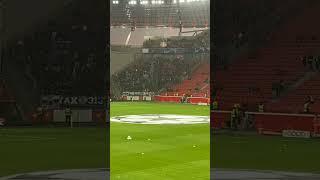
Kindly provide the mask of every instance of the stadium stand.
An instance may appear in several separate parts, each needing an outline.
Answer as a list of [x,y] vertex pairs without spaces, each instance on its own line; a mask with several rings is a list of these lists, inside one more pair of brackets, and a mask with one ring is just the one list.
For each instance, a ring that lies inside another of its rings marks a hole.
[[[111,84],[111,90],[112,100],[133,100],[142,101],[149,100],[171,102],[191,102],[188,98],[183,95],[196,96],[192,98],[205,98],[207,103],[209,98],[205,97],[209,90],[209,75],[208,71],[210,43],[209,41],[210,11],[210,1],[173,1],[142,1],[127,5],[127,3],[120,1],[114,1],[111,6],[112,17],[110,19],[111,25],[111,67],[112,71]],[[139,51],[132,53],[132,48]],[[206,64],[207,68],[203,68],[204,64]]]
[[[206,98],[205,102],[208,103],[209,85],[209,56],[208,52],[209,42],[209,31],[206,30],[196,36],[188,37],[175,37],[163,39],[155,39],[145,40],[142,48],[147,48],[151,51],[158,51],[158,53],[137,53],[134,60],[119,71],[112,75],[111,91],[115,99],[119,99],[124,92],[151,92],[156,94],[155,100],[168,102],[169,101],[180,102],[184,95],[196,98]],[[173,52],[165,54],[161,51],[177,51],[177,48],[185,51],[189,48],[190,52],[180,53],[173,53]],[[165,40],[165,48],[159,45]]]
[[[190,60],[185,60],[179,56],[177,57],[165,57],[158,55],[154,55],[150,58],[145,58],[143,57],[137,60],[136,60],[127,67],[120,72],[119,72],[113,76],[122,84],[123,91],[143,91],[147,89],[154,91],[158,91],[162,88],[168,87],[170,84],[178,82],[182,77],[186,75],[191,71],[190,67],[194,66],[197,61],[192,59]],[[155,77],[161,77],[159,80]]]
[[[214,37],[214,41],[216,45],[215,50],[215,60],[212,62],[215,63],[215,67],[225,66],[235,60],[238,55],[242,53],[247,54],[249,51],[265,44],[272,32],[278,31],[279,26],[286,23],[289,19],[293,19],[297,16],[299,16],[301,11],[307,7],[310,7],[315,1],[310,0],[305,2],[297,0],[291,1],[277,1],[273,0],[260,2],[249,0],[241,1],[241,3],[227,0],[228,1],[216,1],[215,4],[216,8],[220,13],[213,17],[219,26],[215,28],[217,36]],[[290,6],[286,5],[290,2]],[[224,13],[229,12],[231,13]]]
[[[236,58],[235,62],[229,65],[227,71],[223,70],[217,70],[215,79],[217,87],[223,85],[218,92],[217,98],[219,99],[221,108],[230,110],[235,103],[247,103],[251,105],[251,110],[257,109],[255,107],[259,102],[273,99],[274,95],[272,86],[282,81],[285,89],[294,84],[295,82],[304,77],[306,70],[302,65],[300,57],[311,52],[317,48],[317,43],[314,41],[309,41],[301,42],[295,40],[295,35],[298,34],[298,27],[293,23],[300,23],[296,21],[292,23],[289,22],[286,26],[282,27],[281,34],[270,36],[268,42],[262,47],[256,50],[254,48],[251,52],[240,55]],[[294,35],[291,37],[291,41],[285,39],[290,33]],[[301,24],[304,20],[306,17],[299,20]],[[310,28],[302,28],[307,31]],[[280,42],[279,39],[283,39]]]
[[[222,127],[226,125],[225,122],[230,120],[235,104],[240,104],[241,107],[246,106],[245,113],[249,119],[252,118],[254,123],[252,127],[260,132],[281,134],[283,130],[291,129],[311,132],[312,136],[320,132],[314,132],[314,125],[318,123],[316,114],[319,113],[319,104],[318,99],[319,95],[318,58],[319,45],[318,36],[319,26],[312,19],[319,15],[319,3],[316,1],[290,1],[290,7],[285,6],[285,2],[265,1],[269,5],[272,16],[255,16],[257,21],[265,18],[267,24],[275,14],[280,20],[269,29],[264,29],[266,35],[264,39],[258,38],[257,34],[261,34],[254,24],[248,22],[252,27],[253,33],[242,33],[248,36],[251,41],[247,41],[248,46],[243,43],[237,44],[247,50],[240,51],[235,50],[225,44],[221,45],[234,52],[235,56],[229,56],[231,60],[226,60],[227,53],[217,50],[217,57],[215,64],[222,64],[221,68],[216,68],[213,77],[213,98],[217,100],[219,105],[219,109],[212,112],[213,120],[212,127]],[[217,40],[217,47],[224,38],[228,43],[227,35]],[[252,6],[259,10],[252,0]],[[223,65],[221,62],[221,57],[225,61]],[[264,104],[263,110],[258,108]],[[242,9],[240,7],[233,6],[237,9]],[[249,20],[246,16],[245,20]],[[237,28],[229,28],[233,30]]]
[[[12,48],[9,57],[25,69],[25,75],[31,80],[34,87],[38,85],[42,92],[42,94],[62,93],[66,93],[88,90],[84,88],[76,88],[76,91],[75,91],[70,88],[72,80],[80,79],[83,81],[89,82],[94,80],[93,75],[94,69],[98,67],[95,61],[97,55],[94,48],[87,49],[88,43],[93,47],[93,45],[97,40],[92,32],[87,31],[87,25],[74,25],[70,26],[64,25],[59,25],[54,22],[48,26],[51,26],[52,30],[43,29],[39,28],[39,30],[30,36],[18,41],[15,47]],[[36,47],[37,44],[41,44],[41,46]],[[76,43],[80,39],[82,40]],[[42,77],[48,77],[46,78],[40,78]],[[52,92],[53,89],[56,92]]]
[[200,65],[199,66],[192,74],[190,78],[186,79],[180,84],[179,84],[174,87],[175,91],[180,95],[186,94],[190,94],[193,97],[207,97],[207,96],[209,93],[209,80],[210,66],[208,63],[204,63]]
[[[101,39],[101,34],[105,34],[105,28],[102,23],[98,23],[103,17],[103,12],[89,13],[94,7],[100,3],[93,3],[82,1],[59,1],[49,11],[57,11],[59,8],[59,15],[45,15],[42,19],[32,20],[33,24],[29,24],[28,31],[23,32],[13,31],[15,34],[9,34],[3,53],[3,78],[10,90],[10,92],[16,101],[17,108],[21,115],[20,119],[30,122],[33,118],[32,114],[41,106],[41,98],[49,95],[72,96],[96,96],[105,95],[106,83],[107,76],[105,71],[106,67],[106,62],[101,60],[105,58],[105,39]],[[100,13],[101,19],[94,17]],[[9,5],[15,6],[10,1]],[[38,3],[36,0],[32,3]],[[14,28],[10,26],[7,28]]]

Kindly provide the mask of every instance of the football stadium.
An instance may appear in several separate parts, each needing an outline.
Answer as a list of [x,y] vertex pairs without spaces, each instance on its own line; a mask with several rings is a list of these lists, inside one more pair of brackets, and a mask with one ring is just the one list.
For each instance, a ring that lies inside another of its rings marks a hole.
[[141,1],[130,0],[128,1],[113,1],[111,7],[111,26],[110,30],[111,46],[111,69],[110,92],[111,96],[110,115],[110,153],[110,171],[111,179],[131,180],[136,179],[153,179],[157,180],[170,179],[210,179],[210,130],[209,125],[210,105],[210,51],[209,35],[210,19],[210,0],[174,1],[169,0]]
[[109,69],[105,60],[106,36],[106,18],[107,10],[101,7],[107,7],[105,1],[61,0],[50,1],[32,0],[25,1],[13,0],[2,0],[0,4],[1,24],[0,89],[0,179],[80,179],[89,175],[93,177],[87,179],[99,179],[94,177],[98,175],[101,179],[106,179],[108,166],[108,140],[106,111],[107,79],[109,79]]
[[270,0],[266,1],[258,1],[246,0],[242,1],[218,0],[214,2],[215,11],[214,16],[215,27],[214,36],[215,52],[214,57],[211,61],[212,65],[211,74],[211,94],[212,102],[211,117],[212,141],[211,145],[212,153],[211,159],[212,179],[319,179],[320,168],[318,151],[320,147],[319,134],[319,57],[319,25],[317,25],[315,17],[319,17],[319,1],[308,0],[304,1],[297,0],[283,1]]

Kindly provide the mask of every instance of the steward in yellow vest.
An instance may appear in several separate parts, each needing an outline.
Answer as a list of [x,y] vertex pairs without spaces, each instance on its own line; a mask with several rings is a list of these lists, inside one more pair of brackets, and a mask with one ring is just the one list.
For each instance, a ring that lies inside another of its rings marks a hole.
[[214,100],[212,105],[213,109],[214,110],[218,110],[218,101],[216,100]]

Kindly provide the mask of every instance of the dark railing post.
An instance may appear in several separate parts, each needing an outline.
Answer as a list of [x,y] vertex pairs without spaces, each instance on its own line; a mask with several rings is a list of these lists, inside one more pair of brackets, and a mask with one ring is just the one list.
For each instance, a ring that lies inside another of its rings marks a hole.
[[1,77],[3,73],[3,68],[4,52],[6,41],[6,7],[5,0],[1,0],[3,1],[0,1],[0,73]]

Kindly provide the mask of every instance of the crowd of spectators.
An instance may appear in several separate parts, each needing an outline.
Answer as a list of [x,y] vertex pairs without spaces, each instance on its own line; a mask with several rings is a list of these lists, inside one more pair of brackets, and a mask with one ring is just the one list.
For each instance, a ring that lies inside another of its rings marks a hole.
[[[42,94],[87,94],[90,92],[94,92],[94,88],[99,87],[98,83],[102,83],[101,74],[103,75],[101,66],[98,65],[100,56],[97,51],[95,43],[98,36],[92,31],[88,25],[84,24],[59,23],[51,20],[47,25],[38,27],[34,33],[26,35],[22,38],[18,39],[15,43],[10,45],[9,52],[9,59],[17,62],[24,71],[25,76],[32,82],[34,88],[39,88]],[[100,77],[96,74],[99,73]]]
[[[105,20],[107,14],[103,5],[106,1],[81,1],[68,0],[61,2],[57,2],[55,7],[43,17],[35,18],[35,12],[28,18],[31,22],[22,23],[25,29],[15,33],[5,32],[6,37],[3,45],[2,60],[4,69],[3,76],[9,88],[5,89],[0,81],[0,97],[13,96],[12,101],[6,102],[2,99],[0,106],[0,118],[6,118],[11,122],[16,119],[19,120],[29,119],[30,115],[35,109],[41,105],[40,98],[47,95],[76,96],[100,96],[106,94],[106,89],[107,71],[105,58],[106,48],[106,29]],[[15,13],[8,13],[8,20]]]
[[35,90],[43,95],[53,94],[64,95],[86,95],[105,94],[106,89],[107,71],[107,65],[105,57],[106,49],[106,26],[105,21],[107,13],[103,7],[105,1],[72,1],[65,1],[63,7],[57,12],[36,22],[25,33],[11,39],[6,46],[6,59],[11,62],[14,62],[15,70],[21,74],[23,73]]
[[111,85],[118,84],[121,89],[117,89],[123,92],[127,91],[132,92],[158,92],[161,90],[166,90],[171,87],[171,86],[180,82],[184,79],[188,78],[194,68],[200,63],[198,59],[186,58],[182,55],[172,55],[168,56],[160,55],[150,55],[148,56],[144,56],[136,60],[132,63],[128,65],[125,69],[113,75]]

